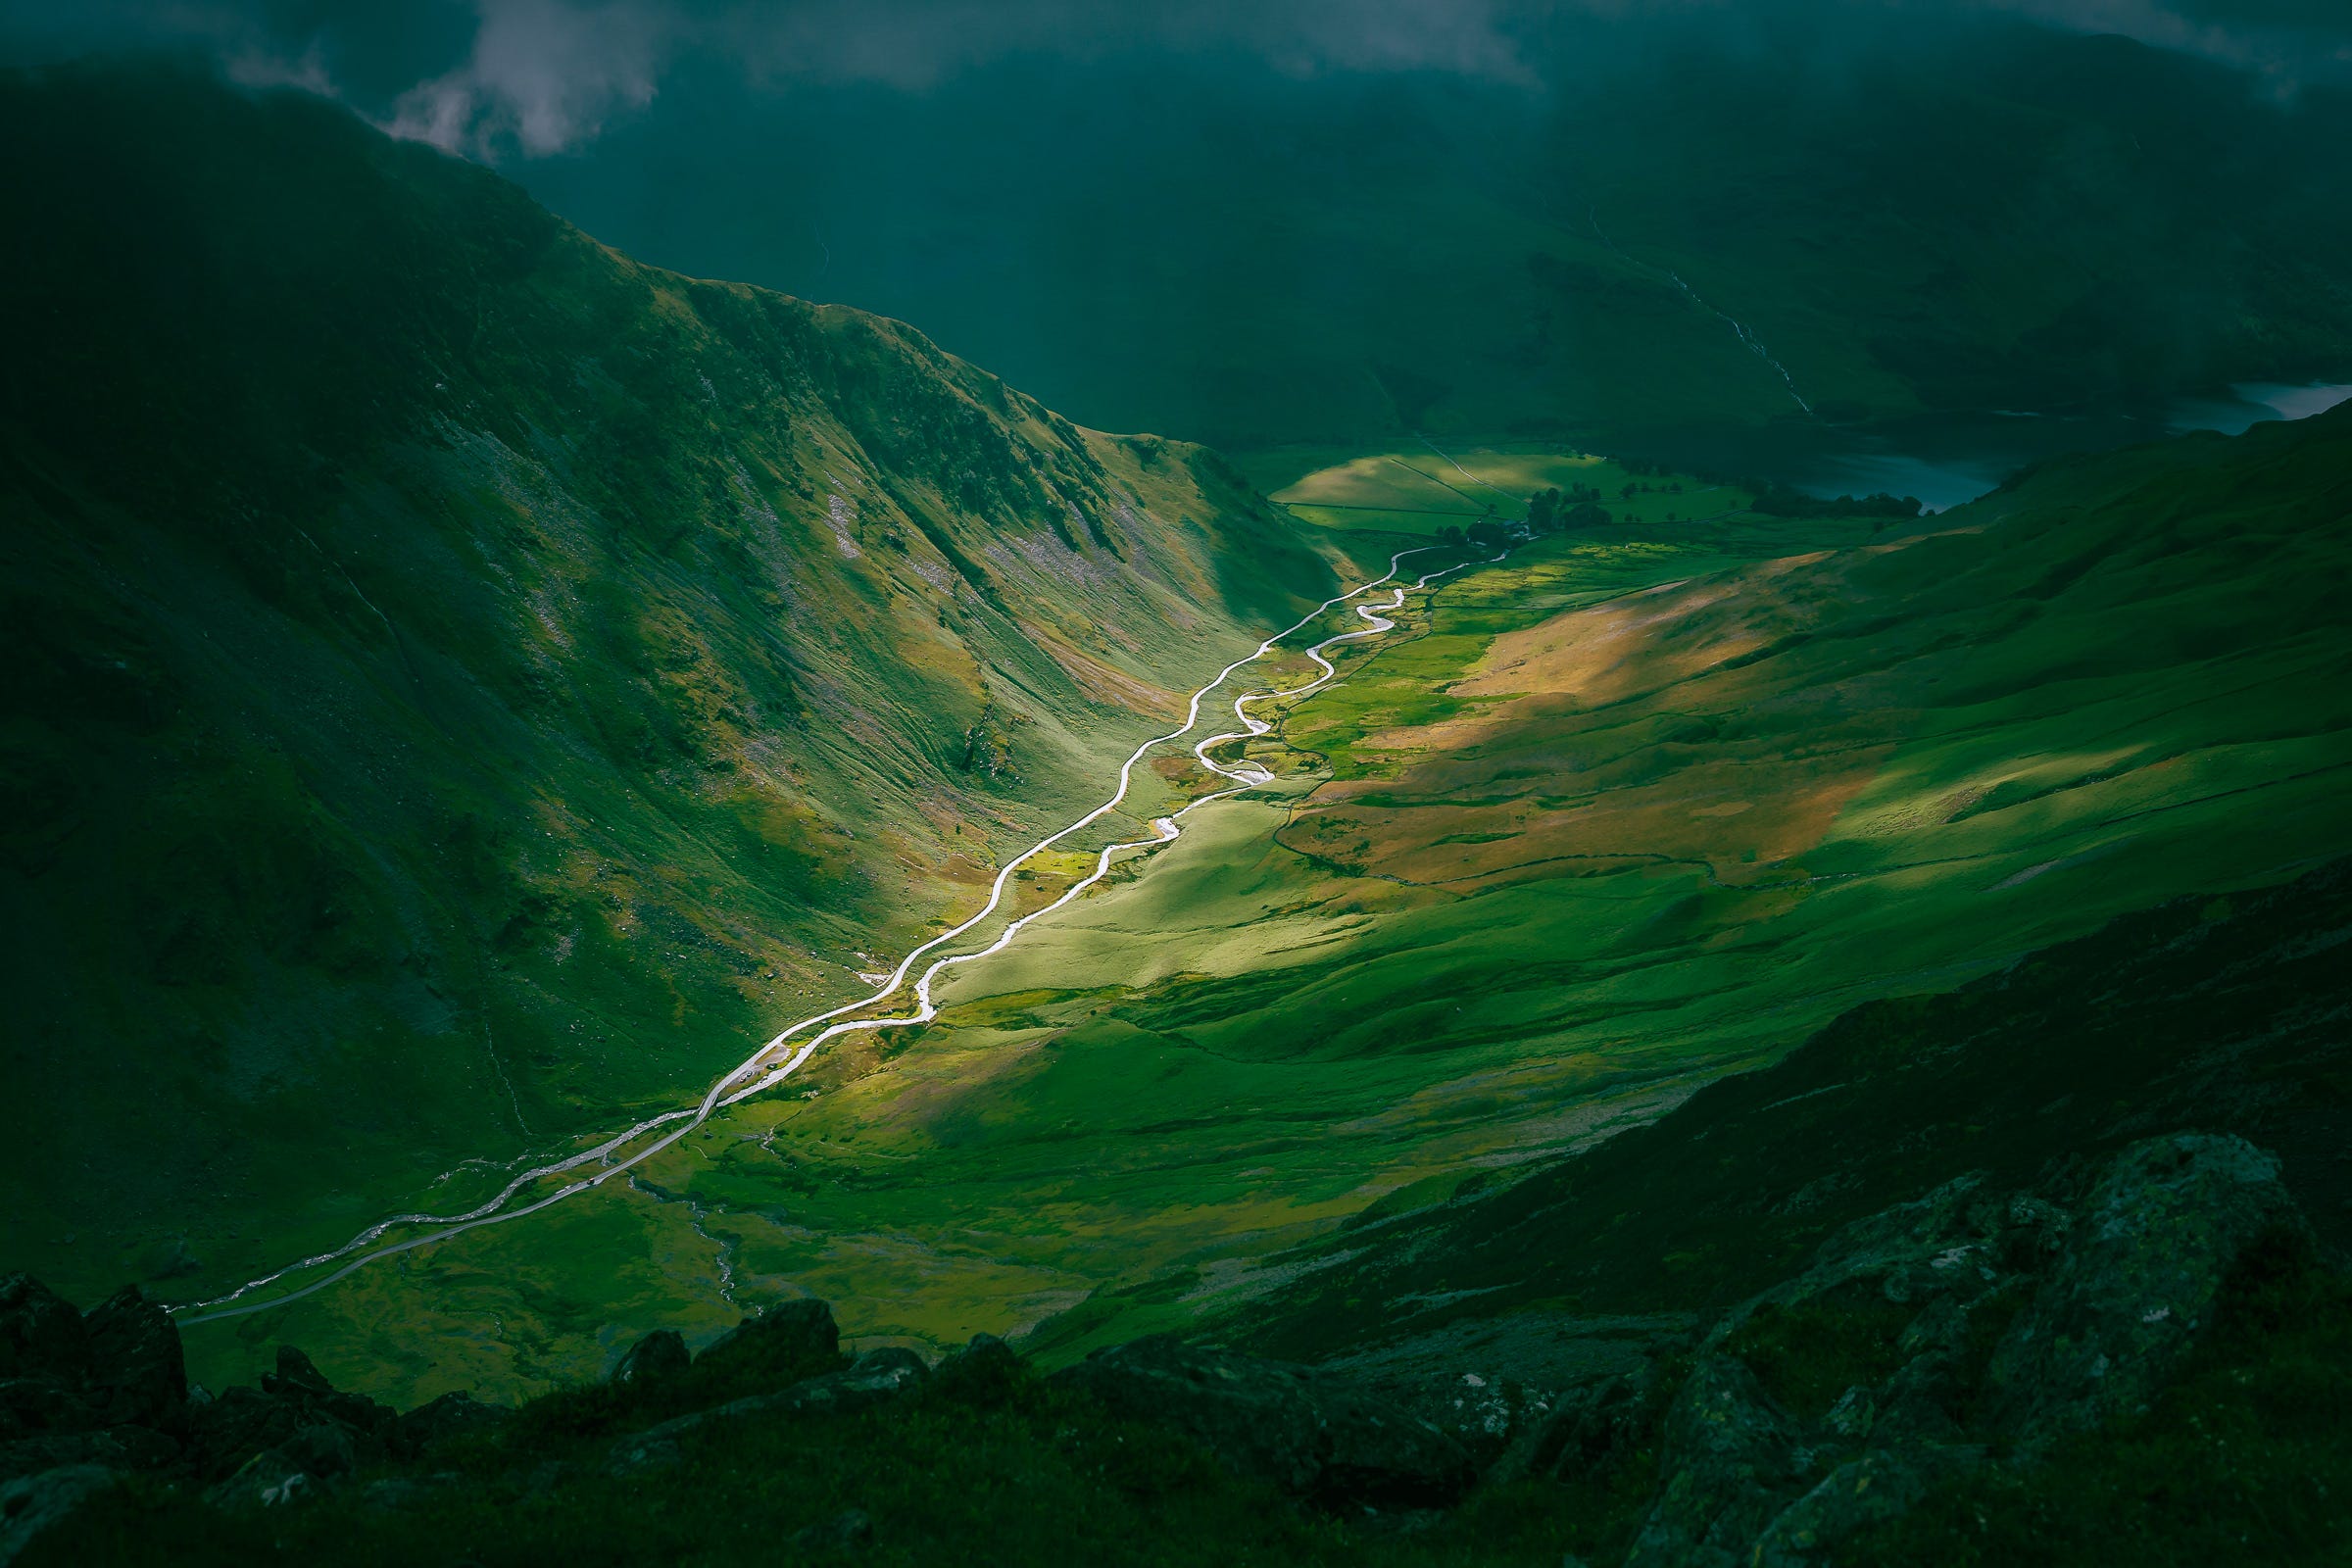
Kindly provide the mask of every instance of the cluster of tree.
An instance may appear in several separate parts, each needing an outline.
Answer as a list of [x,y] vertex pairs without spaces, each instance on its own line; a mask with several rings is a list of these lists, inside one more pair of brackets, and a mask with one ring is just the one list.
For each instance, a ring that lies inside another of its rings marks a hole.
[[1527,522],[1531,531],[1538,536],[1569,529],[1604,527],[1612,521],[1611,514],[1600,507],[1601,493],[1596,486],[1572,485],[1564,492],[1556,487],[1537,492],[1529,498]]
[[1501,523],[1490,518],[1480,518],[1469,525],[1466,531],[1459,525],[1447,524],[1439,530],[1436,537],[1439,544],[1455,548],[1475,548],[1497,551],[1509,542],[1509,532]]
[[1854,517],[1916,518],[1924,513],[1923,503],[1915,497],[1898,497],[1880,492],[1863,497],[1841,496],[1834,500],[1810,496],[1776,483],[1768,483],[1759,488],[1751,510],[1769,515],[1797,518]]

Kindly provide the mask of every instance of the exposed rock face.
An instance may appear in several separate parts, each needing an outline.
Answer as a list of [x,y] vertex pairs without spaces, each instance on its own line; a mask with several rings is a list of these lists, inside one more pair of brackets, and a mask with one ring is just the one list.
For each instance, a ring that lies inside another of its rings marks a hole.
[[2135,1145],[2117,1158],[2085,1203],[2078,1233],[1997,1352],[1990,1371],[2000,1425],[2021,1449],[2036,1450],[2058,1437],[2139,1407],[2176,1368],[2210,1312],[2227,1275],[2254,1241],[2270,1230],[2303,1224],[2274,1158],[2239,1138],[2184,1135]]
[[1240,1474],[1267,1479],[1289,1493],[1327,1503],[1413,1506],[1452,1502],[1473,1477],[1470,1456],[1457,1442],[1427,1422],[1339,1378],[1304,1367],[1186,1345],[1170,1336],[1156,1336],[1102,1351],[1054,1375],[1054,1383],[1088,1393],[1118,1416],[1174,1427],[1196,1440]]

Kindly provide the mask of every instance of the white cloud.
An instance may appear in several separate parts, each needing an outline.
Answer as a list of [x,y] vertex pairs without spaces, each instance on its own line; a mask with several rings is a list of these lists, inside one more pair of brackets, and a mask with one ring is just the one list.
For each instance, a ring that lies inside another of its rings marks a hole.
[[674,15],[635,0],[577,5],[561,0],[479,0],[480,24],[467,58],[460,67],[411,88],[396,101],[386,128],[396,135],[429,142],[450,151],[489,156],[512,147],[531,156],[548,156],[594,136],[616,111],[646,106],[655,96],[660,74],[682,30]]

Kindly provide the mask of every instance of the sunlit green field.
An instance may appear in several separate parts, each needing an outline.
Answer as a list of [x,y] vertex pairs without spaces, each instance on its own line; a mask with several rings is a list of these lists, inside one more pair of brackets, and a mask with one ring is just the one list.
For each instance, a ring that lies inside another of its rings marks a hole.
[[1631,524],[1685,521],[1741,511],[1754,498],[1737,487],[1680,476],[1640,475],[1603,457],[1536,444],[1444,448],[1426,442],[1371,454],[1308,447],[1276,448],[1240,458],[1236,466],[1298,519],[1347,535],[1428,535],[1489,517],[1523,519],[1528,496],[1541,489],[1589,486],[1599,490],[1614,519]]
[[[2079,466],[1890,535],[1864,521],[1789,521],[1739,514],[1545,540],[1415,598],[1400,634],[1341,655],[1343,676],[1250,749],[1276,782],[1193,815],[1186,836],[940,987],[941,1019],[825,1054],[783,1093],[731,1110],[642,1173],[553,1212],[379,1266],[285,1311],[193,1332],[196,1354],[217,1376],[243,1370],[274,1336],[390,1365],[382,1323],[423,1325],[434,1366],[407,1396],[599,1371],[618,1336],[662,1321],[709,1334],[744,1303],[804,1290],[833,1298],[851,1334],[940,1345],[978,1331],[1028,1333],[1054,1355],[1172,1323],[1279,1282],[1259,1260],[1378,1201],[1415,1202],[1656,1114],[1713,1076],[1776,1056],[1836,1012],[1874,996],[1939,989],[2175,892],[2266,883],[2352,845],[2341,798],[2351,720],[2324,446],[2235,455],[2219,441]],[[1497,483],[1555,482],[1567,458],[1465,454]],[[1206,786],[1168,767],[1139,816]],[[1323,484],[1414,484],[1354,464]]]

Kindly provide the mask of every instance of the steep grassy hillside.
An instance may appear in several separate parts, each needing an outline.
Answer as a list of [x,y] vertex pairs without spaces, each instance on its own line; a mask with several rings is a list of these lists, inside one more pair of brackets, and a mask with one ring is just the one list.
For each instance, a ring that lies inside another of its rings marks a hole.
[[1242,647],[1330,590],[1332,567],[1198,448],[1086,432],[895,321],[642,268],[549,216],[511,184],[298,96],[248,97],[168,71],[88,70],[0,81],[0,190],[18,220],[0,264],[0,293],[16,304],[0,387],[0,910],[5,910],[6,1095],[19,1113],[0,1177],[0,1250],[80,1291],[128,1273],[192,1298],[348,1235],[400,1203],[460,1199],[505,1159],[690,1097],[778,1024],[860,991],[854,974],[975,906],[997,856],[1098,800],[1114,760]]
[[[2050,467],[1971,508],[1934,519],[1790,519],[1702,511],[1704,486],[1558,455],[1453,453],[1501,494],[1588,474],[1646,486],[1602,525],[1543,540],[1414,600],[1405,636],[1342,654],[1344,680],[1285,713],[1279,734],[1248,748],[1275,782],[1195,817],[1181,842],[941,987],[942,1017],[819,1055],[789,1097],[749,1102],[645,1170],[638,1187],[375,1268],[288,1310],[190,1334],[197,1362],[242,1377],[284,1336],[382,1372],[401,1398],[591,1370],[648,1323],[712,1335],[739,1306],[809,1290],[835,1300],[852,1335],[933,1347],[1023,1328],[1049,1359],[1249,1300],[1296,1272],[1285,1251],[1354,1218],[1416,1209],[1660,1115],[1712,1078],[1771,1061],[1835,1014],[1875,998],[1942,990],[2180,891],[2258,887],[2352,846],[2344,799],[2349,413],[2230,439],[2209,436]],[[1391,472],[1418,488],[1440,465],[1401,451],[1325,484]],[[400,1350],[416,1327],[443,1349],[430,1365]]]

